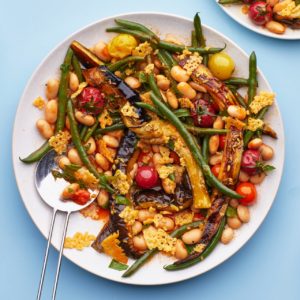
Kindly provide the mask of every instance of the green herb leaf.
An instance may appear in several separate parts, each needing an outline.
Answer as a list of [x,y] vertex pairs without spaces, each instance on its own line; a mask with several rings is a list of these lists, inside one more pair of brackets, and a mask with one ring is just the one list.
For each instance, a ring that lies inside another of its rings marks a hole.
[[237,213],[236,208],[234,208],[230,206],[229,205],[226,211],[226,216],[232,218],[232,217],[236,217],[237,215]]
[[170,139],[167,144],[167,147],[172,150],[174,150],[175,144],[174,140]]
[[109,268],[119,271],[123,271],[127,269],[128,267],[128,265],[121,263],[113,259],[109,265]]
[[259,161],[258,163],[257,161],[256,167],[262,172],[266,173],[271,171],[275,169],[275,167],[271,165],[268,165],[263,162]]
[[139,72],[138,77],[139,77],[139,81],[142,83],[148,83],[147,76],[144,72]]
[[125,197],[120,195],[116,195],[118,196],[115,196],[116,203],[122,205],[130,205],[130,203],[129,199],[128,199]]
[[173,172],[172,174],[171,174],[168,176],[170,180],[171,179],[173,181],[175,181],[175,176]]
[[185,244],[185,246],[187,250],[188,254],[190,254],[194,249],[195,245],[189,245]]

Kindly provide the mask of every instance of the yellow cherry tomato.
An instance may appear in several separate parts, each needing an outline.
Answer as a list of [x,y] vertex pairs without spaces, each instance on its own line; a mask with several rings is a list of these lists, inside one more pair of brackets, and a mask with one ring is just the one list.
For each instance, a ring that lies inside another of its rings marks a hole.
[[217,53],[210,56],[208,64],[209,69],[210,69],[214,76],[222,80],[226,80],[226,79],[230,78],[235,68],[235,64],[233,60],[229,55],[224,52],[219,52],[221,53]]
[[116,36],[108,43],[108,50],[109,54],[113,57],[122,59],[123,58],[131,54],[132,50],[137,47],[137,41],[134,36],[127,34],[120,34]]

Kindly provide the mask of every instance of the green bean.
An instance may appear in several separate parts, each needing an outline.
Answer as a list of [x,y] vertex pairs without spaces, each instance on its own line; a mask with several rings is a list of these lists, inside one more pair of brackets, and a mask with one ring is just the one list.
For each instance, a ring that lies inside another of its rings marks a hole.
[[163,54],[170,63],[171,67],[171,68],[176,65],[178,64],[176,60],[173,56],[172,54],[171,54],[167,51],[163,49],[161,49],[163,53]]
[[189,148],[194,158],[197,163],[202,169],[204,175],[207,181],[218,190],[225,195],[237,199],[242,198],[242,196],[237,193],[224,185],[213,175],[209,166],[205,161],[201,153],[198,145],[195,141],[193,137],[188,131],[177,116],[162,102],[159,99],[152,91],[150,94],[151,99],[154,104],[158,109],[169,121],[171,123],[175,126]]
[[[135,273],[148,259],[158,252],[158,251],[155,247],[155,249],[148,250],[143,256],[136,260],[122,276],[123,277],[128,277]],[[195,222],[188,224],[182,226],[171,233],[170,236],[174,238],[177,238],[181,236],[188,230],[199,227],[202,222],[203,224],[203,221],[195,221]]]
[[172,62],[169,61],[165,55],[165,50],[161,49],[159,49],[157,55],[159,59],[163,66],[164,66],[165,70],[168,69],[166,70],[170,71],[172,67]]
[[161,93],[155,81],[154,74],[152,73],[148,75],[148,82],[151,89],[157,97],[161,100],[163,100],[162,94]]
[[208,135],[221,134],[225,134],[229,131],[225,129],[203,128],[202,128],[191,125],[184,125],[186,129],[190,132],[195,135]]
[[124,124],[122,123],[119,123],[103,128],[96,129],[94,133],[94,136],[98,136],[102,134],[104,134],[108,132],[124,129],[126,128]]
[[244,3],[240,0],[219,0],[218,3],[221,4],[229,4]]
[[108,69],[112,72],[114,72],[120,69],[120,67],[121,67],[130,63],[138,62],[139,61],[143,61],[144,59],[143,57],[135,56],[131,56],[127,57],[114,63],[112,63],[108,65]]
[[198,46],[198,42],[197,42],[195,30],[192,30],[191,35],[191,46],[193,47],[197,47]]
[[114,190],[107,182],[106,176],[102,174],[98,173],[98,172],[94,166],[90,161],[85,149],[81,142],[80,137],[77,126],[77,123],[74,116],[74,112],[73,105],[71,100],[68,100],[67,105],[67,112],[70,124],[70,128],[72,139],[72,141],[76,148],[78,152],[80,158],[83,163],[92,174],[98,179],[100,184],[102,188],[106,189],[109,193],[114,193]]
[[145,26],[136,22],[134,22],[122,19],[115,19],[115,23],[120,26],[130,29],[140,31],[148,35],[152,38],[153,38],[158,41],[159,41],[159,37],[153,32]]
[[[203,32],[201,21],[199,14],[200,13],[196,13],[196,14],[194,17],[194,23],[195,33],[197,44],[197,46],[204,48],[206,47],[206,42],[204,37]],[[203,59],[202,63],[207,66],[208,64],[208,59],[209,59],[208,55],[203,54]]]
[[66,109],[68,98],[67,99],[68,85],[68,77],[73,55],[73,49],[69,48],[65,57],[64,62],[61,66],[60,68],[61,70],[61,74],[59,87],[58,94],[58,112],[55,131],[58,132],[64,129],[65,123]]
[[200,256],[195,258],[194,259],[181,264],[173,264],[165,266],[164,267],[165,270],[170,271],[180,270],[194,265],[202,261],[214,250],[218,243],[220,239],[225,226],[226,220],[224,216],[217,231],[217,232],[209,244]]
[[203,138],[202,145],[202,149],[201,147],[203,157],[206,163],[208,163],[209,151],[209,136],[204,136]]
[[209,48],[191,47],[187,47],[183,45],[179,45],[171,43],[164,41],[160,41],[157,46],[160,48],[167,50],[171,52],[181,52],[185,49],[187,49],[192,52],[197,52],[200,54],[211,54],[218,53],[225,49],[226,47],[226,45],[225,44],[223,48]]
[[88,143],[87,142],[89,139],[93,134],[97,128],[99,124],[99,121],[97,117],[95,123],[93,126],[89,127],[82,139],[83,144],[84,143]]
[[175,115],[179,118],[186,117],[190,117],[190,112],[189,110],[184,108],[179,108],[181,109],[174,110]]
[[247,103],[246,105],[245,100],[240,94],[234,86],[227,85],[227,86],[232,92],[236,98],[236,99],[241,106],[245,108],[247,108]]
[[[251,139],[255,132],[253,131],[247,130],[244,135],[244,146],[246,147]],[[265,107],[257,114],[256,118],[262,120],[263,120],[265,115],[267,112],[269,107],[267,107],[269,106]]]
[[256,94],[257,80],[257,61],[255,52],[253,51],[250,56],[249,61],[249,77],[248,81],[249,85],[248,90],[248,105],[250,105],[254,98]]
[[27,164],[29,164],[40,160],[45,154],[49,152],[52,148],[49,144],[47,140],[42,146],[33,152],[25,158],[19,158],[21,161]]
[[72,64],[74,71],[77,76],[80,83],[84,81],[84,80],[81,67],[77,57],[75,54],[73,54],[72,59]]
[[136,102],[135,105],[141,108],[151,111],[156,114],[160,117],[163,118],[163,117],[157,109],[151,105],[147,103],[141,102]]
[[88,126],[85,125],[81,128],[80,133],[80,140],[82,141],[88,129]]
[[248,86],[249,84],[249,83],[248,79],[244,78],[237,77],[233,77],[231,78],[230,78],[224,81],[225,84],[228,85],[232,85],[236,86],[234,85],[241,86]]
[[199,16],[199,13],[196,13],[194,17],[194,21],[195,35],[197,43],[197,46],[204,47],[205,47],[205,40],[204,38],[202,29],[201,20]]
[[142,41],[151,41],[151,37],[148,35],[140,31],[127,29],[128,28],[118,27],[110,27],[112,28],[107,28],[106,31],[107,32],[121,33],[128,34],[135,36],[137,38]]

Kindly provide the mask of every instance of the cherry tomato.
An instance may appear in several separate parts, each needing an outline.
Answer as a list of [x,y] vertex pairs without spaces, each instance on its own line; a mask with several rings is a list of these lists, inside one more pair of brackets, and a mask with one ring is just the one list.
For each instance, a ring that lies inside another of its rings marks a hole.
[[193,220],[195,221],[200,220],[204,220],[205,218],[205,216],[201,213],[194,213],[194,216]]
[[120,34],[116,36],[109,42],[108,47],[108,51],[111,56],[117,58],[121,58],[121,59],[131,54],[132,50],[137,47],[137,41],[134,36],[127,34]]
[[219,135],[219,146],[220,150],[224,150],[226,141],[226,135]]
[[193,119],[195,126],[198,126],[207,128],[212,127],[213,124],[216,117],[216,111],[213,105],[207,100],[201,99],[194,101],[194,107],[196,108],[191,111],[191,115]]
[[169,157],[173,159],[173,163],[179,165],[180,165],[180,159],[176,152],[172,151],[170,151],[170,153]]
[[152,165],[152,153],[148,152],[145,152],[141,151],[139,155],[137,160],[138,166],[148,165]]
[[251,205],[255,203],[257,194],[256,190],[255,185],[249,182],[244,182],[237,185],[236,192],[244,197],[245,198],[239,199],[240,204],[247,206]]
[[221,80],[225,80],[230,78],[235,68],[235,64],[233,60],[228,54],[224,52],[222,52],[211,55],[209,59],[208,66],[211,71],[215,77],[219,78]]
[[222,164],[219,164],[212,166],[211,170],[215,177],[218,177],[220,171],[221,165]]
[[268,22],[272,20],[272,14],[273,14],[271,6],[265,2],[261,1],[256,2],[252,3],[249,9],[248,15],[249,17],[252,21],[254,23],[257,25],[263,26],[264,25]]
[[81,189],[80,189],[74,193],[71,198],[71,200],[80,205],[83,205],[87,203],[90,199],[90,194],[87,190]]
[[260,160],[260,155],[261,157],[259,150],[249,149],[245,151],[244,152],[242,157],[241,168],[241,169],[250,175],[254,175],[258,170],[257,165]]
[[87,112],[93,114],[99,114],[105,104],[105,100],[102,94],[99,89],[92,87],[85,87],[82,92],[77,98],[77,107],[80,111],[85,112]]
[[147,189],[152,188],[158,184],[158,174],[154,167],[148,166],[140,166],[137,171],[136,177],[135,178],[137,185],[141,187],[141,188],[145,188]]

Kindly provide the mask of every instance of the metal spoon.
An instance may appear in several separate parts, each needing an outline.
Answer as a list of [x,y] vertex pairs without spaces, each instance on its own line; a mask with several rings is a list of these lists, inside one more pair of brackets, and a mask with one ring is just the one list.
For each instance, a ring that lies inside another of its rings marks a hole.
[[52,294],[52,300],[55,300],[56,293],[60,270],[64,242],[67,230],[69,218],[72,212],[78,211],[89,205],[97,196],[99,192],[98,190],[88,190],[92,196],[90,201],[84,205],[79,205],[72,201],[61,201],[61,194],[63,190],[69,183],[63,179],[55,179],[52,173],[52,169],[59,169],[55,160],[56,155],[55,151],[50,151],[40,160],[37,166],[35,175],[35,183],[37,190],[44,202],[54,209],[53,210],[47,244],[39,286],[37,297],[37,300],[41,298],[42,290],[47,263],[49,250],[56,214],[59,211],[64,212],[65,220],[62,239],[60,246],[59,255],[56,273]]

